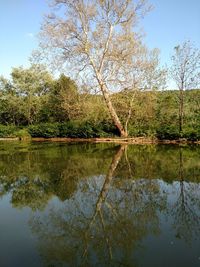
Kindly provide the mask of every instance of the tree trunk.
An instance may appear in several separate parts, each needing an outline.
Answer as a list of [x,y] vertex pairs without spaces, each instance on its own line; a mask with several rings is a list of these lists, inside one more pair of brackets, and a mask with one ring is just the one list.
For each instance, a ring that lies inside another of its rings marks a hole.
[[110,96],[109,92],[105,84],[99,71],[95,65],[93,59],[92,59],[89,54],[88,56],[90,59],[91,66],[92,66],[98,83],[99,85],[104,98],[105,102],[110,114],[114,124],[117,128],[119,132],[121,137],[126,137],[128,136],[127,132],[124,128],[113,106]]
[[185,203],[184,198],[184,183],[183,168],[183,158],[182,153],[182,149],[180,146],[179,153],[179,178],[180,182],[181,194],[180,192],[181,197],[181,201],[183,208],[184,206],[184,201]]
[[114,172],[116,169],[122,157],[126,147],[126,145],[121,145],[114,155],[110,166],[107,174],[103,185],[97,201],[96,204],[95,212],[92,219],[93,222],[97,214],[100,210],[104,201],[105,201],[107,194],[111,185],[111,184],[113,177]]
[[182,138],[183,123],[183,101],[184,103],[183,96],[183,88],[181,88],[179,92],[180,92],[179,96],[180,100],[179,107],[179,132]]
[[105,102],[110,114],[113,121],[115,125],[119,131],[121,137],[126,137],[128,136],[127,132],[124,128],[120,121],[118,116],[114,108],[110,98],[110,94],[108,92],[107,88],[102,83],[101,88],[101,89]]

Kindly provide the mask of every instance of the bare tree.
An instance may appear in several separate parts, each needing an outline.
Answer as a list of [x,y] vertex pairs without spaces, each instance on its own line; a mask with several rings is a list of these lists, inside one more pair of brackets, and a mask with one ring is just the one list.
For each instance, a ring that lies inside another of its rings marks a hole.
[[151,8],[145,0],[52,0],[52,13],[46,17],[45,21],[42,26],[40,47],[42,48],[42,54],[43,58],[48,58],[49,62],[53,62],[54,66],[62,65],[67,70],[77,74],[78,73],[79,78],[87,79],[88,84],[92,83],[94,87],[98,88],[102,93],[111,117],[121,136],[126,137],[127,133],[117,114],[110,97],[112,90],[117,91],[132,87],[135,83],[135,76],[133,70],[142,66],[143,62],[141,56],[146,51],[141,42],[141,36],[136,31],[138,20]]
[[200,84],[200,50],[194,47],[194,46],[190,41],[186,41],[181,45],[179,45],[174,48],[174,54],[172,57],[171,75],[177,86],[179,90],[179,130],[181,135],[183,129],[184,107],[184,96],[183,91],[189,89],[193,89],[197,88]]

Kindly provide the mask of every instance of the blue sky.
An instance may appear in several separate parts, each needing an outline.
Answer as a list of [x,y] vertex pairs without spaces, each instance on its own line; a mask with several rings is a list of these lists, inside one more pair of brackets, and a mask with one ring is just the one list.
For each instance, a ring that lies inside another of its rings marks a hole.
[[37,47],[37,40],[36,36],[39,31],[43,16],[45,12],[47,12],[48,5],[46,4],[45,0],[0,0],[0,53],[0,75],[8,76],[11,71],[11,67],[16,67],[21,65],[26,66],[28,65],[28,59],[31,54],[32,50]]
[[[39,31],[43,16],[48,10],[48,6],[45,0],[0,0],[0,66],[0,75],[8,76],[11,71],[12,67],[16,67],[21,65],[28,66],[28,59],[33,49],[37,48],[37,40],[36,36]],[[162,64],[168,63],[172,53],[173,47],[187,39],[190,39],[196,46],[200,48],[200,0],[148,0],[154,7],[153,11],[144,18],[141,24],[143,27],[146,34],[145,43],[151,48],[158,47],[161,51],[161,60]]]
[[157,47],[161,50],[161,59],[163,64],[169,62],[174,47],[179,44],[186,40],[190,39],[194,43],[196,47],[200,48],[200,0],[153,0],[150,2],[154,5],[154,10],[145,17],[142,24],[146,33],[145,42],[150,48]]

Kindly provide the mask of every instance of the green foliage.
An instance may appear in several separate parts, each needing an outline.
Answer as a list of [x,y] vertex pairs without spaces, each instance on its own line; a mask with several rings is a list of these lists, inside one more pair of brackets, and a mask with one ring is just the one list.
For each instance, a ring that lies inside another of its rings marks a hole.
[[188,127],[189,128],[184,128],[183,131],[183,137],[189,140],[193,141],[200,140],[200,127],[195,129],[196,128],[192,128]]
[[46,138],[55,137],[78,138],[89,138],[104,137],[113,136],[116,134],[116,130],[117,129],[113,128],[112,124],[108,125],[109,124],[100,123],[96,125],[92,124],[88,122],[84,123],[72,122],[68,122],[64,123],[43,123],[36,125],[32,125],[28,127],[28,130],[29,134],[33,137],[42,137]]
[[28,129],[29,134],[33,137],[42,137],[46,138],[57,137],[59,136],[59,129],[58,124],[54,123],[42,123],[44,124],[33,125],[29,126]]
[[57,122],[62,122],[76,119],[80,114],[80,109],[81,105],[79,96],[78,92],[78,88],[75,82],[68,77],[62,74],[59,78],[60,79],[55,80],[53,86],[52,90],[49,96],[49,102],[47,103],[47,107],[48,107],[50,112],[50,116]]
[[26,128],[22,129],[21,129],[17,131],[14,133],[16,137],[17,137],[21,140],[30,140],[31,138],[31,136]]
[[51,138],[55,137],[78,138],[88,138],[105,137],[109,137],[118,135],[117,129],[109,122],[102,122],[95,124],[88,122],[67,122],[65,123],[42,123],[35,125],[31,125],[26,128],[20,129],[15,126],[10,126],[0,125],[0,137],[18,137],[22,140],[30,139],[30,137],[36,137]]
[[81,124],[75,123],[70,122],[68,123],[60,124],[60,128],[59,126],[60,132],[60,137],[78,138],[90,138],[97,137],[98,135],[95,131],[95,130],[90,123],[79,123]]
[[33,123],[37,121],[39,111],[40,111],[43,98],[45,96],[51,91],[53,83],[53,79],[46,69],[41,65],[36,65],[32,64],[31,67],[26,69],[22,67],[14,68],[11,73],[11,80],[8,80],[2,77],[0,79],[0,88],[2,95],[0,103],[0,107],[2,107],[0,114],[0,123],[11,123],[21,125],[25,125]]
[[172,126],[168,125],[164,125],[158,128],[156,133],[156,137],[161,140],[167,139],[168,140],[172,140],[180,138],[180,135],[178,127],[174,127],[172,124]]
[[[0,137],[16,136],[21,139],[28,138],[29,134],[33,137],[56,137],[89,138],[99,137],[120,136],[110,117],[109,113],[102,96],[98,94],[94,95],[86,91],[81,91],[73,80],[63,74],[57,79],[53,79],[49,73],[40,65],[33,65],[27,69],[21,68],[14,68],[11,74],[11,81],[0,76],[0,126]],[[184,107],[183,128],[181,136],[179,132],[179,96],[178,91],[140,91],[136,89],[134,90],[125,90],[118,93],[112,94],[111,99],[121,122],[125,127],[128,116],[131,114],[127,127],[129,136],[133,136],[156,137],[160,139],[169,139],[186,138],[190,140],[200,140],[200,129],[199,125],[200,117],[200,90],[190,90],[184,91]],[[28,126],[27,130],[22,131],[18,130]],[[14,125],[7,128],[6,125]]]
[[145,133],[141,130],[141,128],[136,125],[131,124],[130,126],[129,124],[128,132],[129,136],[135,137],[140,136],[144,136]]
[[199,90],[189,90],[184,92],[184,111],[185,109],[183,120],[183,130],[181,134],[179,132],[179,120],[178,115],[179,109],[178,104],[179,100],[178,95],[178,91],[168,91],[159,93],[158,104],[156,116],[157,120],[156,135],[159,139],[169,139],[169,140],[181,138],[185,138],[193,141],[200,140],[199,116],[200,116],[199,102],[200,92]]
[[17,127],[12,125],[8,126],[2,125],[0,125],[0,136],[1,138],[8,137],[13,137],[17,136],[15,134],[17,130]]

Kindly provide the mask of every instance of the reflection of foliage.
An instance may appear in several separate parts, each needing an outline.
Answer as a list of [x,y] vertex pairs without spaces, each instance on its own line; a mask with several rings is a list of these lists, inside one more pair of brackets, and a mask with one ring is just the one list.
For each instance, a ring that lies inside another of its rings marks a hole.
[[[0,145],[0,191],[2,196],[10,192],[12,204],[18,207],[30,206],[33,210],[44,208],[48,202],[47,209],[42,212],[37,211],[30,222],[32,230],[38,237],[40,252],[46,263],[52,266],[79,266],[91,266],[91,262],[97,266],[132,266],[137,263],[134,252],[137,248],[141,249],[139,243],[151,234],[156,235],[161,234],[159,214],[169,212],[168,216],[174,219],[174,226],[176,233],[176,237],[182,239],[187,242],[199,236],[199,211],[200,207],[199,190],[200,173],[199,162],[200,150],[196,147],[184,147],[180,149],[169,146],[129,146],[124,153],[124,148],[112,145],[94,144],[69,145],[63,144],[22,144],[17,143],[13,145]],[[55,194],[58,198],[55,206],[51,206],[55,203],[49,201]],[[173,187],[177,195],[172,197]],[[170,203],[176,196],[176,203]],[[168,184],[162,182],[167,180]],[[178,186],[180,182],[180,191]],[[169,186],[170,190],[166,190]]]
[[199,194],[200,186],[198,185],[182,183],[181,185],[180,183],[181,190],[180,194],[178,197],[173,209],[172,208],[172,213],[171,213],[175,220],[174,225],[175,230],[176,228],[176,237],[182,239],[186,240],[188,242],[195,239],[198,239],[200,235],[200,214],[198,214],[200,207],[200,203]]
[[155,234],[159,233],[159,222],[156,211],[165,208],[166,198],[161,194],[159,184],[156,180],[153,181],[139,180],[135,183],[131,180],[122,179],[120,182],[118,179],[118,187],[116,188],[112,177],[122,155],[124,148],[121,146],[114,156],[107,174],[103,182],[103,176],[90,178],[79,183],[76,194],[64,203],[60,209],[51,208],[45,217],[41,216],[35,217],[31,223],[33,231],[37,234],[41,242],[40,250],[48,265],[61,265],[65,262],[68,262],[69,266],[89,266],[95,262],[95,266],[126,266],[133,266],[134,258],[134,248],[138,247],[138,243],[146,234],[151,232]]
[[[143,178],[152,179],[161,178],[165,181],[170,182],[170,183],[177,179],[177,171],[179,167],[179,151],[178,147],[166,145],[168,146],[161,145],[157,146],[153,145],[130,145],[127,152],[130,165],[133,173],[132,178],[138,179]],[[187,181],[200,182],[200,160],[199,162],[200,154],[200,149],[197,147],[191,147],[187,146],[182,148],[184,159],[184,168],[185,176]],[[124,157],[120,163],[118,168],[117,175],[125,177],[130,177],[130,172],[127,167],[126,157]]]
[[[41,143],[35,150],[35,145],[19,146],[16,143],[16,151],[12,147],[8,147],[8,150],[0,154],[0,194],[3,195],[9,192],[12,194],[12,201],[15,206],[25,206],[27,205],[35,209],[44,206],[52,195],[56,195],[63,200],[70,197],[76,189],[77,180],[95,174],[99,174],[106,168],[108,163],[110,162],[104,159],[109,159],[112,150],[104,149],[102,145],[98,146],[94,146],[91,150],[84,149],[88,147],[84,145],[78,147],[74,145],[70,146],[66,149],[65,145],[46,144],[45,149]],[[96,157],[92,157],[95,150]]]
[[13,205],[20,207],[28,206],[34,209],[45,207],[51,195],[48,191],[48,185],[46,184],[38,178],[36,178],[31,181],[30,179],[26,177],[22,177],[16,182],[18,183],[11,185],[13,186],[12,195],[12,201]]
[[[179,150],[179,181],[180,179],[179,185],[180,189],[176,187],[176,191],[179,194],[176,201],[171,213],[175,220],[174,227],[176,231],[176,236],[177,238],[186,240],[188,242],[195,239],[199,237],[200,233],[200,215],[199,211],[200,207],[200,197],[199,199],[200,184],[196,184],[189,182],[188,183],[184,182],[184,161],[182,147]],[[178,187],[178,184],[175,185]]]
[[[71,197],[76,190],[79,180],[89,177],[106,173],[116,146],[100,144],[90,144],[72,145],[45,143],[38,144],[12,143],[0,144],[0,194],[3,195],[9,192],[13,193],[12,200],[16,206],[28,206],[36,208],[40,206],[38,200],[39,198],[41,206],[44,206],[52,195],[56,195],[63,201]],[[138,179],[145,178],[150,181],[156,178],[161,178],[170,182],[177,178],[177,171],[179,164],[179,151],[176,147],[168,146],[155,146],[129,146],[126,153],[122,158],[115,173],[115,186],[118,187],[118,178]],[[200,167],[199,163],[200,151],[197,147],[182,147],[184,159],[184,172],[186,181],[196,182],[200,182]]]
[[40,250],[42,255],[46,260],[48,265],[62,266],[65,261],[71,266],[91,266],[91,262],[95,262],[95,266],[122,266],[133,266],[134,262],[134,250],[139,244],[138,242],[149,233],[159,234],[159,221],[157,215],[156,210],[165,208],[165,197],[160,193],[158,181],[152,181],[151,186],[146,180],[138,181],[134,185],[132,181],[122,180],[119,189],[115,188],[113,179],[110,185],[107,195],[100,207],[97,203],[99,203],[99,192],[101,192],[104,185],[103,176],[91,178],[81,182],[75,195],[69,200],[65,201],[60,209],[54,207],[50,208],[45,216],[39,215],[34,217],[31,223],[32,229],[37,235],[40,241]]

